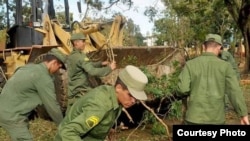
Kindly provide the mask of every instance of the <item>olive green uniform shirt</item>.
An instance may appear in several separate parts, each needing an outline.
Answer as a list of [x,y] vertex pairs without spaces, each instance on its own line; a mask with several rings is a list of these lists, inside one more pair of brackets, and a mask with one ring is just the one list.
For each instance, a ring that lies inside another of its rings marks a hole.
[[81,140],[88,141],[103,141],[119,116],[121,112],[122,107],[118,103],[114,87],[106,85],[102,85],[90,90],[87,94],[80,98],[74,103],[69,111],[59,126],[55,141],[83,141]]
[[63,117],[59,104],[56,99],[54,84],[53,80],[49,72],[44,63],[38,64],[28,64],[24,66],[19,68],[14,74],[7,82],[4,87],[0,95],[0,123],[10,123],[17,124],[27,120],[28,117],[32,110],[38,106],[43,104],[48,113],[53,120],[58,124],[62,121]]
[[187,62],[179,76],[179,82],[178,87],[181,94],[185,95],[189,95],[188,105],[185,117],[185,120],[192,123],[203,124],[225,124],[225,90],[228,90],[227,94],[236,112],[240,116],[247,116],[247,109],[243,94],[236,76],[234,71],[229,63],[222,60],[212,53],[203,53],[202,55]]
[[88,75],[100,77],[106,76],[108,74],[112,71],[110,67],[108,66],[102,67],[101,62],[91,62],[84,52],[79,51],[81,50],[74,49],[73,50],[69,56],[68,55],[67,64],[67,68],[69,80],[68,83],[69,87],[68,88],[68,94],[70,98],[71,98],[78,94],[82,91],[88,91],[90,88],[91,90],[90,85],[88,79]]
[[240,81],[240,74],[237,63],[236,62],[233,56],[230,52],[226,51],[221,51],[221,53],[219,57],[223,60],[224,60],[230,63],[233,68],[233,69],[236,73],[238,81],[239,79]]

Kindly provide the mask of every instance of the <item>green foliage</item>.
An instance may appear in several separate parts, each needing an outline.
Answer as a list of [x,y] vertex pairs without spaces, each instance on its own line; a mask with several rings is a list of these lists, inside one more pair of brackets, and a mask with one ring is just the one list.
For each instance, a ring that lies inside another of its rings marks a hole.
[[124,29],[124,42],[123,40],[124,46],[139,46],[146,45],[143,42],[144,38],[140,31],[140,27],[138,25],[134,24],[133,20],[129,18],[126,23]]
[[101,10],[103,5],[103,2],[99,0],[88,0],[84,2],[87,2],[85,3],[93,7],[94,8],[98,9],[96,10]]
[[209,33],[215,33],[219,34],[228,39],[233,36],[233,32],[237,31],[236,23],[234,22],[227,9],[223,1],[219,0],[215,0],[211,1],[205,0],[163,0],[164,5],[167,7],[164,13],[165,17],[156,21],[155,23],[157,34],[157,36],[161,38],[160,40],[162,40],[172,44],[177,43],[180,47],[187,46],[191,43],[195,43],[195,46],[199,46],[204,40],[205,34]]
[[[167,76],[168,75],[163,75],[162,77],[158,78],[153,75],[145,66],[145,68],[141,68],[148,78],[148,84],[145,90],[146,93],[152,95],[154,99],[155,98],[161,98],[159,99],[166,98],[167,98],[173,95],[177,90],[178,77],[182,69],[182,68],[179,62],[177,61],[173,61],[172,63],[172,67],[173,67],[175,71]],[[158,122],[154,116],[150,113],[147,111],[144,113],[143,120],[144,118],[143,122],[153,124],[152,130],[152,134],[158,135],[161,134],[165,134],[165,128],[160,124]],[[181,101],[172,101],[174,102],[170,103],[170,107],[169,111],[166,111],[169,118],[176,118],[178,119],[182,117],[182,112],[181,107],[182,109],[181,103],[182,105]]]
[[164,135],[166,134],[166,130],[164,126],[155,118],[153,114],[152,115],[149,111],[145,111],[143,117],[143,122],[146,124],[144,125],[149,124],[151,124],[152,125],[151,132],[152,135]]
[[157,78],[152,74],[148,72],[145,72],[146,76],[147,75],[149,82],[148,80],[148,84],[146,88],[145,89],[146,93],[151,94],[156,98],[163,97],[167,94],[169,94],[168,89],[166,89],[167,85],[167,76],[165,75],[160,78]]
[[0,47],[1,45],[3,49],[3,45],[4,47],[8,41],[8,34],[6,33],[6,29],[1,30],[0,28]]
[[179,119],[182,118],[182,111],[181,113],[182,107],[182,102],[180,101],[176,101],[172,103],[170,109],[170,111],[168,115],[169,118],[175,118]]
[[[56,14],[57,20],[58,20],[60,24],[66,24],[66,20],[65,13],[63,12],[57,12]],[[69,16],[70,21],[73,21],[73,13],[70,13]]]
[[146,68],[142,68],[142,69],[148,78],[148,84],[145,90],[146,93],[151,94],[156,98],[162,98],[171,95],[176,92],[177,88],[178,79],[178,75],[179,75],[181,71],[181,67],[179,62],[178,61],[174,61],[173,60],[172,65],[175,71],[167,76],[168,75],[163,75],[162,77],[158,78],[147,70]]
[[155,7],[151,6],[149,7],[147,7],[144,13],[144,15],[148,16],[151,22],[152,21],[153,21],[155,16],[157,15],[158,11]]
[[136,56],[133,56],[129,55],[125,58],[126,57],[122,58],[121,63],[120,61],[121,66],[127,66],[125,65],[129,64],[133,65],[138,66],[137,60],[138,60]]
[[159,122],[154,122],[151,130],[151,134],[154,135],[162,135],[166,134],[166,130],[164,126]]
[[[163,95],[165,98],[169,96],[171,96],[177,92],[178,81],[178,77],[182,69],[179,62],[178,61],[174,61],[172,64],[175,70],[169,77],[164,77],[162,78],[166,78],[167,81],[165,81],[165,89],[163,89],[164,94]],[[168,114],[168,117],[180,119],[179,118],[183,117],[182,116],[182,105],[181,101],[173,101],[170,106],[170,108],[167,114]]]
[[169,77],[167,84],[168,82],[168,87],[167,87],[172,94],[176,92],[177,88],[178,81],[178,77],[182,69],[182,68],[179,62],[178,61],[174,61],[172,64],[175,70],[171,75],[170,79]]

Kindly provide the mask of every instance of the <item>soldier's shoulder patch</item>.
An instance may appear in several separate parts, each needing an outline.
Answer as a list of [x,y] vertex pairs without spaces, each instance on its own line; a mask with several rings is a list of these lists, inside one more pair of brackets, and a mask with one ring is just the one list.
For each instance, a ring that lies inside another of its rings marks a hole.
[[89,59],[90,58],[86,57],[85,56],[84,61],[89,61]]
[[94,127],[95,126],[99,123],[99,118],[96,116],[90,116],[86,121],[87,126],[90,128]]

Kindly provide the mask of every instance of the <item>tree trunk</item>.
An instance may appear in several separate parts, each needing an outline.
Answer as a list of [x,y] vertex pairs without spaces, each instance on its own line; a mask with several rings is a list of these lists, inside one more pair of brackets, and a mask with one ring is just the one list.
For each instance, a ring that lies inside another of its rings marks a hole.
[[242,8],[239,13],[238,23],[239,27],[240,28],[244,39],[245,53],[245,65],[244,69],[245,68],[243,72],[248,73],[250,69],[250,60],[249,62],[250,56],[249,48],[250,36],[250,3],[246,3],[244,4],[243,4]]
[[243,73],[248,73],[250,69],[250,60],[249,62],[250,57],[249,54],[250,54],[249,50],[250,36],[250,0],[243,0],[240,2],[237,0],[224,0],[226,6],[228,10],[231,15],[241,31],[242,35],[244,39],[245,53],[245,64],[244,68]]
[[243,35],[244,39],[245,53],[245,63],[246,61],[245,66],[244,72],[247,73],[249,72],[250,68],[250,55],[248,54],[250,54],[249,50],[250,52],[249,48],[250,36],[250,25],[248,25],[245,29]]

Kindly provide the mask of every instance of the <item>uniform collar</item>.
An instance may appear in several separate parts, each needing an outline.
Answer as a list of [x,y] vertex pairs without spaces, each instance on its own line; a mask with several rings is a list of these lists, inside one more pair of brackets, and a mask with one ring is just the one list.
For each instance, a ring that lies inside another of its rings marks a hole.
[[44,70],[47,70],[45,71],[49,74],[48,75],[52,76],[54,75],[50,74],[49,70],[45,64],[46,63],[41,63],[38,65],[41,65]]
[[201,54],[203,55],[201,56],[213,56],[217,57],[217,55],[211,52],[205,52]]
[[110,94],[111,92],[111,97],[112,103],[114,110],[115,110],[120,107],[121,107],[118,102],[115,91],[115,89],[116,88],[112,87],[111,91]]
[[73,51],[79,52],[82,53],[82,50],[74,48],[73,47]]

